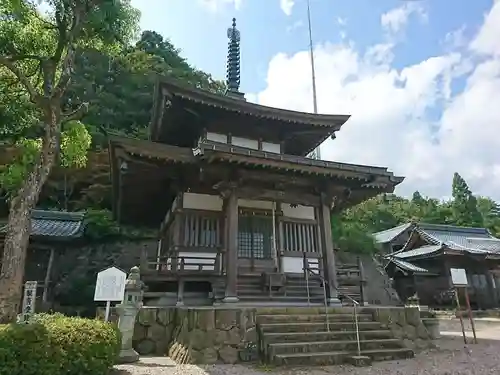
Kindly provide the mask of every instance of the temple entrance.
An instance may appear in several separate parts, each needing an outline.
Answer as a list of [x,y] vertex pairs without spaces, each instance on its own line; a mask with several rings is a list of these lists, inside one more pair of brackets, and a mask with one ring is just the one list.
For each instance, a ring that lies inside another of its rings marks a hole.
[[268,270],[274,268],[273,231],[273,220],[271,216],[261,215],[252,215],[240,214],[238,221],[238,266],[252,272]]

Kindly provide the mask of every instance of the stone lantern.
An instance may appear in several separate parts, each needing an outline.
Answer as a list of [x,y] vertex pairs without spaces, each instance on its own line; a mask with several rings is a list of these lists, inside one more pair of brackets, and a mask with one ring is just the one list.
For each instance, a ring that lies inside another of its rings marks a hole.
[[115,307],[119,317],[118,326],[122,337],[121,340],[121,349],[119,355],[119,363],[129,363],[138,361],[140,355],[132,348],[132,343],[136,318],[137,315],[142,306],[142,300],[143,296],[144,284],[140,279],[140,272],[139,267],[133,267],[130,271],[129,275],[126,281],[123,302]]

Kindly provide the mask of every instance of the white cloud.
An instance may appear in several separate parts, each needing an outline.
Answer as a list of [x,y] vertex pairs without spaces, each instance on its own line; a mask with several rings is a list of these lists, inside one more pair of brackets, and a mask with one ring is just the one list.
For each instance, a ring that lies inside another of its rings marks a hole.
[[347,20],[346,18],[338,17],[336,19],[336,23],[340,26],[345,26],[347,24]]
[[291,32],[304,26],[304,22],[302,20],[298,20],[294,22],[294,23],[287,27],[287,32]]
[[216,12],[223,8],[223,7],[228,5],[232,6],[237,10],[239,10],[241,6],[242,0],[198,0],[201,4],[211,11]]
[[293,0],[280,0],[280,6],[283,12],[288,16],[290,16],[292,13],[293,6],[295,5],[295,1]]
[[[399,192],[407,195],[418,188],[423,194],[438,197],[449,196],[452,176],[455,171],[462,174],[474,192],[500,199],[500,107],[493,98],[500,98],[500,48],[498,35],[500,35],[500,3],[497,2],[487,16],[477,35],[470,41],[464,54],[457,50],[434,56],[399,70],[392,67],[394,43],[384,43],[369,47],[365,53],[356,52],[353,44],[343,43],[339,45],[327,44],[317,46],[315,52],[319,112],[351,114],[351,118],[333,140],[326,141],[322,147],[322,157],[326,159],[365,164],[386,166],[406,179]],[[312,112],[311,78],[308,51],[303,51],[292,55],[279,53],[270,61],[267,76],[267,87],[261,92],[248,97],[252,100],[266,105]],[[464,80],[466,86],[459,92],[452,93],[451,84],[456,78]]]
[[393,9],[381,15],[381,24],[388,32],[393,33],[397,33],[403,29],[406,25],[411,15],[414,14],[418,16],[420,20],[425,21],[427,20],[427,14],[424,9],[420,4],[414,3],[407,3],[399,7]]
[[445,37],[444,44],[452,49],[456,49],[461,48],[467,45],[467,39],[465,35],[466,28],[465,25],[460,28],[451,32],[447,33]]

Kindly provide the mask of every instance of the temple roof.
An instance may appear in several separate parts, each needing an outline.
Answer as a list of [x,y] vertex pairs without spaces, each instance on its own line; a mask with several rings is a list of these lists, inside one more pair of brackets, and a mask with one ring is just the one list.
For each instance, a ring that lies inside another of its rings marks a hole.
[[387,243],[392,241],[404,232],[413,227],[413,223],[409,222],[411,223],[405,223],[398,226],[383,231],[377,232],[373,234],[374,237],[376,242],[382,244]]
[[[468,227],[462,227],[447,225],[420,223],[422,224],[414,224],[414,229],[404,247],[398,251],[388,255],[388,257],[395,257],[401,259],[410,259],[433,256],[439,254],[449,252],[456,254],[465,254],[491,256],[500,256],[500,239],[493,236],[486,228]],[[422,239],[427,244],[417,247],[413,247],[416,242],[411,240],[418,237]],[[375,234],[375,238],[380,237],[380,232]],[[401,226],[392,229],[401,228]]]
[[389,263],[385,266],[386,270],[390,265],[390,263],[393,263],[395,267],[396,267],[404,271],[407,271],[413,273],[420,274],[424,274],[428,273],[428,270],[424,268],[418,266],[411,263],[395,257],[391,257],[393,258],[389,258]]
[[[350,115],[338,115],[316,114],[275,108],[252,103],[237,98],[215,94],[204,90],[189,87],[181,82],[159,76],[154,96],[154,106],[150,129],[150,140],[182,146],[193,147],[204,128],[208,128],[232,133],[240,136],[259,137],[265,140],[280,142],[284,143],[285,153],[295,155],[306,155],[340,128],[349,119]],[[183,130],[183,134],[178,133]]]
[[250,172],[260,176],[260,173],[274,173],[276,177],[280,176],[280,183],[284,189],[297,187],[294,178],[300,178],[312,187],[318,184],[331,184],[350,191],[343,204],[354,204],[383,192],[392,192],[397,184],[403,181],[403,177],[397,177],[386,168],[310,159],[298,156],[278,154],[221,144],[201,143],[194,149],[163,144],[154,142],[111,136],[110,143],[111,171],[112,171],[115,212],[122,216],[139,215],[152,220],[161,214],[165,215],[175,190],[179,188],[195,188],[200,178],[206,179],[208,169],[225,170],[241,173],[243,179],[248,178]]
[[[31,227],[30,236],[40,239],[59,240],[66,240],[75,239],[83,236],[84,230],[84,213],[66,212],[55,211],[33,210],[31,216]],[[5,235],[6,229],[6,225],[0,227],[0,234],[1,236]]]

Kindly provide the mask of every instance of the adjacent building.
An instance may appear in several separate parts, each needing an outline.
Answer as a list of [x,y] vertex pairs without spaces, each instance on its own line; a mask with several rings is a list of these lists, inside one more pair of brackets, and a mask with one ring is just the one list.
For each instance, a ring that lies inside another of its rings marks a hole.
[[475,228],[419,223],[408,223],[374,234],[375,240],[384,252],[387,263],[385,267],[390,277],[394,279],[395,287],[398,293],[403,300],[416,293],[423,304],[431,306],[441,306],[453,304],[452,286],[450,272],[450,268],[460,268],[465,269],[467,273],[472,304],[477,308],[499,307],[500,303],[499,293],[500,283],[500,239],[496,238],[485,228]]

